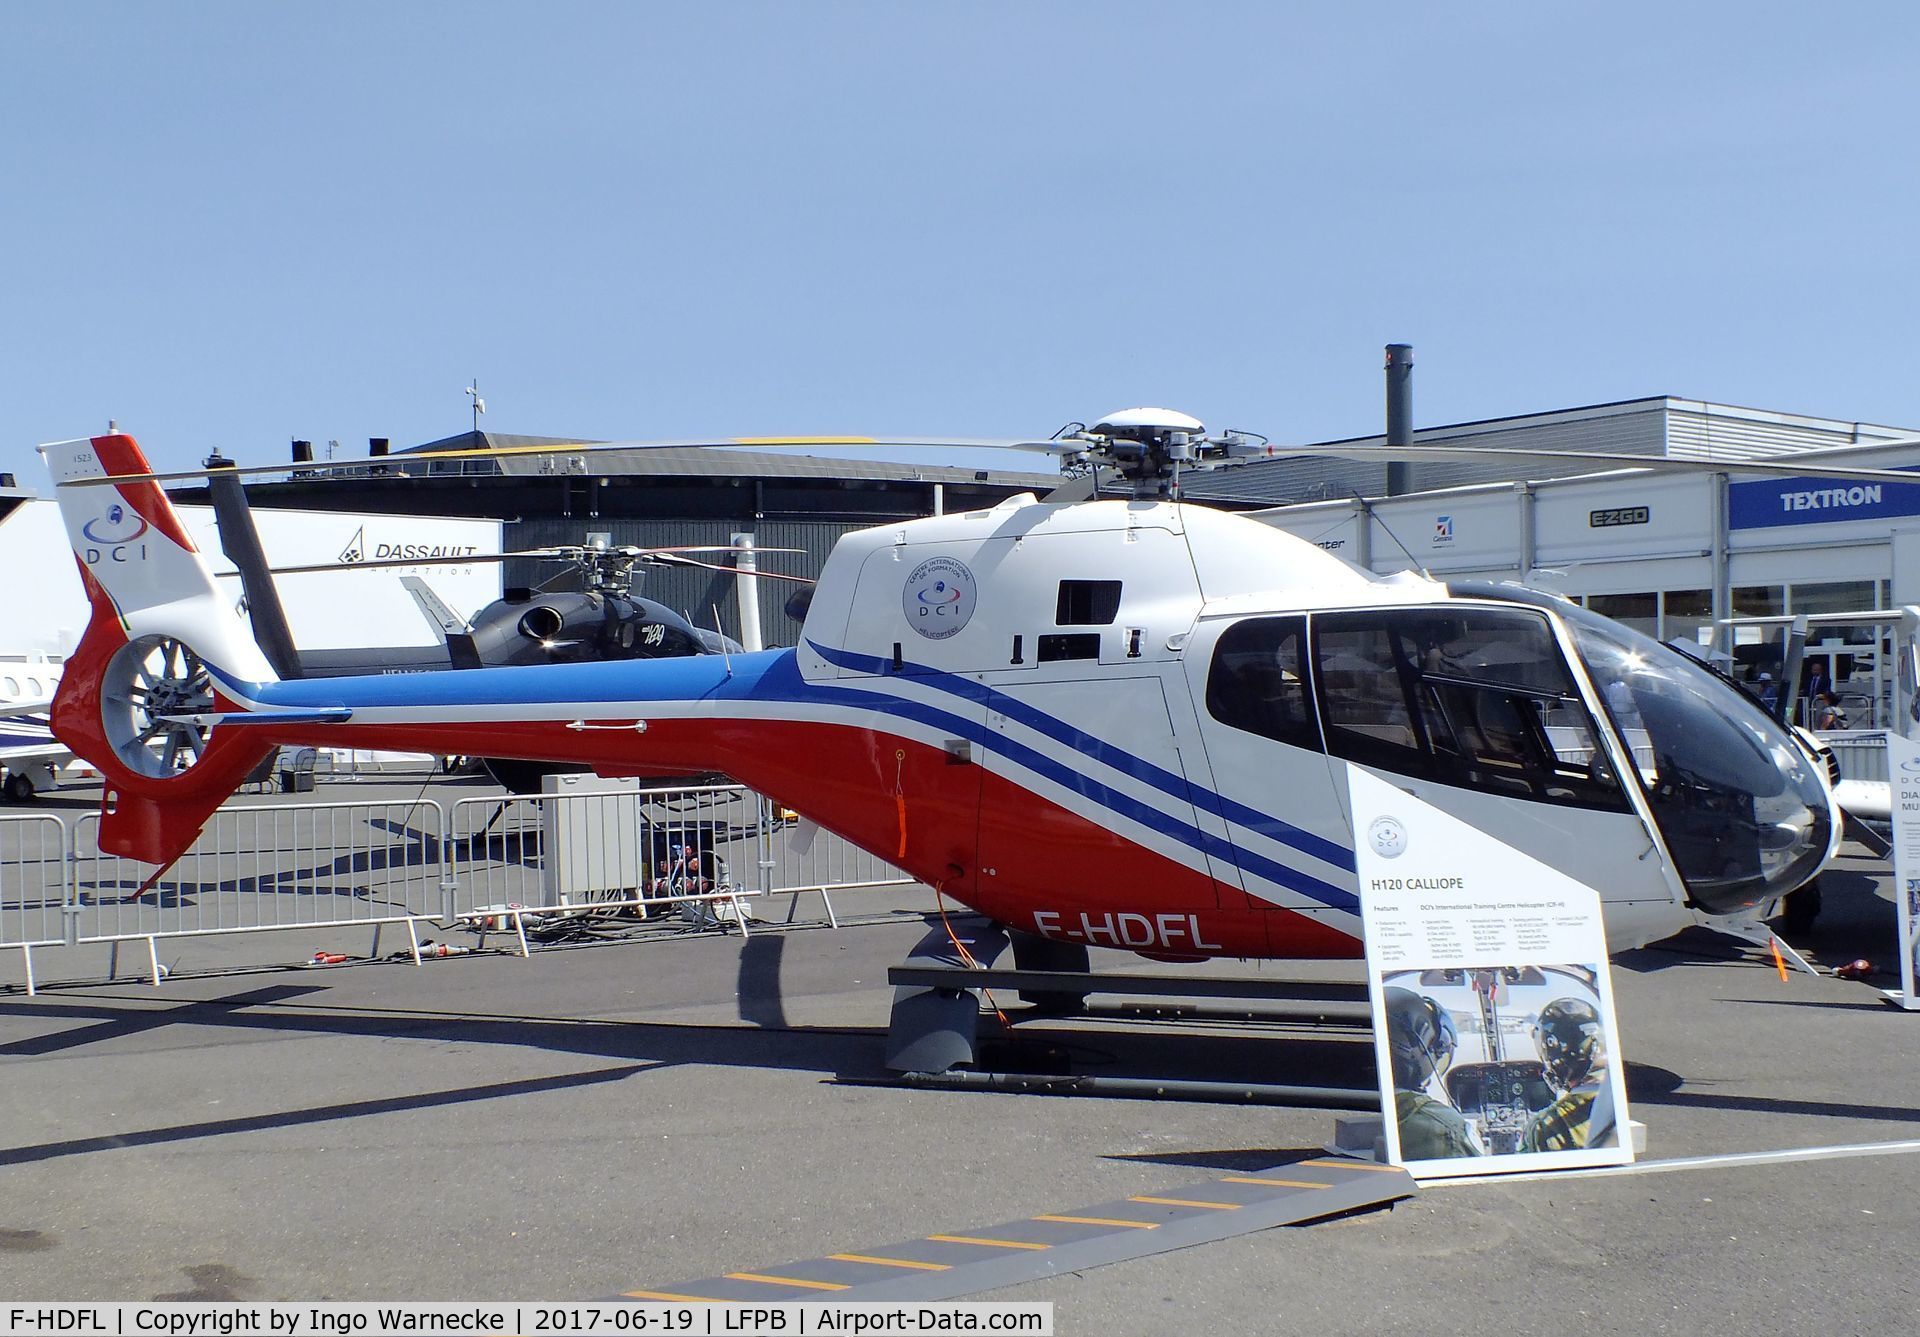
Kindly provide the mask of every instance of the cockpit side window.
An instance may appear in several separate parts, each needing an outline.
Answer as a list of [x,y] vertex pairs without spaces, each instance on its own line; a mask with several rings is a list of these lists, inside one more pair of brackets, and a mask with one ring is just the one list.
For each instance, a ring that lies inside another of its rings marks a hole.
[[1305,619],[1298,617],[1254,618],[1234,624],[1222,633],[1215,649],[1207,684],[1207,707],[1210,715],[1225,724],[1287,744],[1316,751],[1324,750],[1314,710],[1307,671]]
[[1393,609],[1315,614],[1313,634],[1314,664],[1328,751],[1335,756],[1401,774],[1513,797],[1606,810],[1629,809],[1545,616],[1528,609]]

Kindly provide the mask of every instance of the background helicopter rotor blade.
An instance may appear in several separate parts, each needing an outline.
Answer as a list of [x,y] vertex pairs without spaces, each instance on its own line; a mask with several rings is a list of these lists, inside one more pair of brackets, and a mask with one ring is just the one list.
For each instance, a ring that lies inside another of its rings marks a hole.
[[[342,571],[496,563],[519,559],[580,561],[589,558],[613,558],[647,563],[658,557],[675,557],[689,553],[732,553],[740,550],[726,545],[689,545],[663,548],[619,547],[604,549],[576,548],[546,548],[494,554],[386,559],[369,561],[324,563],[270,568],[269,575],[326,573]],[[803,549],[783,547],[755,547],[754,553],[802,553]],[[230,578],[238,572],[216,573]],[[715,566],[717,570],[733,571],[733,568]],[[753,574],[770,575],[774,573],[761,571]]]
[[[747,572],[734,567],[723,566],[674,555],[665,555],[657,559],[654,564],[666,566],[686,566],[697,567],[729,575],[741,576],[750,575],[761,578],[811,585],[816,583],[812,578],[790,575],[762,570]],[[762,552],[771,550],[757,549]]]

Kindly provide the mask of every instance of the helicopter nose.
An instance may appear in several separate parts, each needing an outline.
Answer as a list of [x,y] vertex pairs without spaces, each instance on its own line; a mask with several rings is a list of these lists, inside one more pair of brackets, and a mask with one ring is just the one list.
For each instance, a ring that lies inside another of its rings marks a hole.
[[1803,847],[1807,844],[1811,826],[1811,810],[1801,819],[1777,822],[1770,827],[1760,829],[1757,834],[1758,844],[1764,853],[1777,854]]
[[[1692,873],[1686,878],[1693,904],[1714,915],[1740,914],[1796,889],[1816,874],[1829,852],[1836,823],[1822,786],[1807,784],[1805,768],[1783,769],[1781,790],[1768,797],[1745,795],[1731,809],[1720,812],[1707,849],[1696,844],[1686,859],[1676,847],[1676,858]],[[1662,815],[1663,830],[1671,830],[1666,819],[1680,817],[1672,811]]]
[[1584,610],[1563,611],[1622,743],[1634,759],[1649,807],[1694,907],[1713,915],[1738,915],[1799,887],[1816,874],[1830,853],[1837,823],[1829,776],[1780,721],[1697,661]]

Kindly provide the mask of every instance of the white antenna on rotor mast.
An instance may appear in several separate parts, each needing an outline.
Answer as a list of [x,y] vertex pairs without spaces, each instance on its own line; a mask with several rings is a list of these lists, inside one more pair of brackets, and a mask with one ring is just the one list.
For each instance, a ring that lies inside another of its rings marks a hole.
[[485,402],[481,397],[477,387],[477,376],[471,385],[464,391],[471,399],[473,431],[478,434],[478,418],[486,412]]

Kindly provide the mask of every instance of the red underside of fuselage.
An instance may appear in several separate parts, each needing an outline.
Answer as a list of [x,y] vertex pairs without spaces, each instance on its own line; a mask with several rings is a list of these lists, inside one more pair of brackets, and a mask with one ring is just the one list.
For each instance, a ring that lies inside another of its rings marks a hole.
[[1310,916],[1274,906],[1114,833],[1102,824],[938,749],[896,736],[845,725],[762,719],[650,720],[644,734],[626,729],[576,730],[559,721],[432,725],[246,726],[273,742],[450,754],[487,754],[588,764],[606,775],[722,771],[986,915],[1019,929],[1092,945],[1123,947],[1156,957],[1354,958],[1362,953],[1359,939]]

